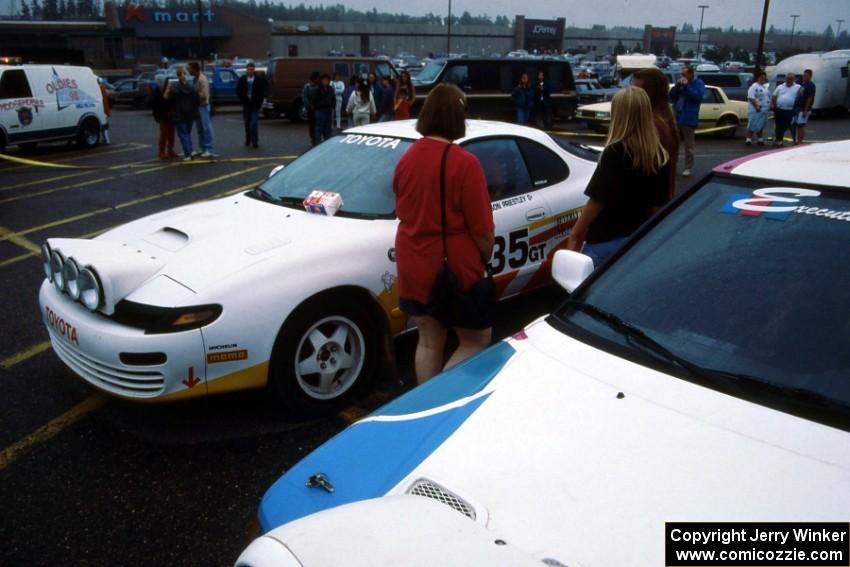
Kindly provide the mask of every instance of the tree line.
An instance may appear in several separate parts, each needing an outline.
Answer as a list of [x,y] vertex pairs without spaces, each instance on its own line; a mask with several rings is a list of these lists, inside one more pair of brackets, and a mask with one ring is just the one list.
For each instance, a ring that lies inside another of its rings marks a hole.
[[80,20],[97,20],[103,17],[102,7],[100,1],[90,0],[20,0],[20,15],[22,20],[41,20],[46,21],[67,20],[71,21]]

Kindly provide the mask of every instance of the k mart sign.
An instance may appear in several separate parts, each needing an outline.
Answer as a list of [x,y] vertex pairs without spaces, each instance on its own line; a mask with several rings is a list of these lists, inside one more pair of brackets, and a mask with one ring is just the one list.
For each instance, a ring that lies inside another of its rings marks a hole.
[[214,20],[214,13],[210,10],[199,12],[170,10],[166,10],[135,4],[127,4],[125,8],[125,14],[124,21],[126,26],[131,27],[138,27],[140,23],[145,26],[160,24],[166,25],[171,24],[191,24],[196,23],[201,19],[206,23],[212,23]]

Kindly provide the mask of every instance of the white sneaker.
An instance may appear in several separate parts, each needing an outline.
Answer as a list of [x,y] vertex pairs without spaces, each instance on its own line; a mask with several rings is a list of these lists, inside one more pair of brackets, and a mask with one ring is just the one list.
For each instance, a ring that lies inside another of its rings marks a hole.
[[192,161],[193,159],[192,155],[185,155],[182,159],[182,161]]
[[208,151],[205,151],[199,155],[203,158],[208,158],[217,157],[216,154],[212,153]]
[[752,139],[748,138],[745,140],[745,144],[748,146],[751,146],[752,144]]
[[690,169],[686,169],[682,171],[682,176],[686,177],[690,177],[692,173]]
[[191,156],[194,157],[196,157],[201,156],[202,152],[198,150],[194,150],[196,151],[191,152]]

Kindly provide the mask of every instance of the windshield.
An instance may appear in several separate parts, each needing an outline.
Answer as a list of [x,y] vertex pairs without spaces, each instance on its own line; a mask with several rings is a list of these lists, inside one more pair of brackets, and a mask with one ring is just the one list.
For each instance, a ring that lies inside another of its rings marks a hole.
[[432,61],[427,64],[416,76],[411,79],[414,84],[427,83],[434,82],[439,76],[446,63],[445,61]]
[[[850,410],[850,270],[844,265],[850,239],[850,193],[780,186],[772,182],[742,181],[715,177],[656,225],[652,230],[572,299],[593,306],[639,329],[668,351],[722,381],[722,374],[746,376],[746,382],[759,388],[819,397]],[[555,322],[565,333],[574,328],[627,348],[634,345],[601,317],[567,302],[555,316]]]
[[355,134],[341,134],[319,145],[306,153],[264,182],[260,188],[282,204],[296,208],[302,208],[302,201],[314,190],[338,192],[344,203],[337,215],[376,218],[394,218],[395,199],[392,189],[393,172],[397,163],[413,141],[399,138]]

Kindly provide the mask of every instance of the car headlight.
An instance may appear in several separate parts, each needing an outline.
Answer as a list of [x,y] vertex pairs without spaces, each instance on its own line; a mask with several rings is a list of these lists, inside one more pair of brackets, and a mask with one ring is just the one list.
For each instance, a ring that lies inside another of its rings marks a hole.
[[69,296],[75,301],[79,299],[80,295],[79,285],[78,279],[80,272],[79,268],[76,262],[73,258],[68,258],[63,265],[62,276],[65,282],[65,288]]
[[78,293],[81,303],[87,308],[92,311],[96,311],[101,305],[103,298],[102,288],[96,274],[89,268],[84,268],[79,274],[77,279]]
[[111,316],[112,320],[118,323],[136,328],[143,329],[146,334],[161,334],[172,333],[196,329],[208,325],[217,320],[223,310],[222,305],[214,304],[169,308],[136,303],[126,300],[121,300],[116,306],[115,313]]
[[604,119],[610,118],[610,112],[597,112],[596,114],[597,118],[606,118]]
[[57,290],[63,292],[65,287],[64,283],[63,269],[65,261],[64,256],[57,250],[53,250],[50,257],[51,259],[50,265],[52,274],[52,280]]
[[49,245],[45,242],[41,248],[41,256],[43,267],[44,274],[47,279],[52,282],[53,278],[53,275],[51,263],[52,251]]

